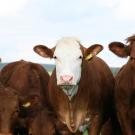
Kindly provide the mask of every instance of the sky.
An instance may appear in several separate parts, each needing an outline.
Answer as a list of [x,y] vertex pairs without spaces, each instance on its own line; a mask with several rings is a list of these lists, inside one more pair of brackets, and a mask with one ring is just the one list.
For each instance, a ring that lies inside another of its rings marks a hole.
[[55,44],[60,38],[67,36],[73,36],[79,38],[82,44],[86,47],[88,47],[96,43],[103,45],[104,49],[98,56],[102,58],[109,66],[116,67],[120,67],[127,62],[128,58],[119,58],[108,50],[108,43],[115,41],[120,41],[126,44],[126,38],[134,34],[135,34],[135,10],[134,6],[135,4],[135,0],[11,0],[0,0],[0,57],[2,58],[2,62],[9,62],[16,61],[22,59],[29,61],[41,63],[47,63],[51,64],[55,61],[48,59],[42,58],[33,51],[33,47],[38,44],[42,44],[52,48]]

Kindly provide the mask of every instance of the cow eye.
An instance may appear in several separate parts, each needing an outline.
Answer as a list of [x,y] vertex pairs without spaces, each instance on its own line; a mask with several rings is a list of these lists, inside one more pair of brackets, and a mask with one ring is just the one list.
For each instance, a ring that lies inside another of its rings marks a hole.
[[79,55],[79,59],[82,59],[84,57],[80,56]]
[[52,57],[55,59],[57,59],[57,57],[55,56]]

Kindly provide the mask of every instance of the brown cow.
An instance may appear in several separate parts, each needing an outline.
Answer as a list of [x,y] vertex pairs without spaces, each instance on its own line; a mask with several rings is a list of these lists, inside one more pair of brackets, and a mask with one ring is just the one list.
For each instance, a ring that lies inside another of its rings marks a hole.
[[115,99],[117,112],[122,131],[124,135],[135,135],[135,119],[134,115],[135,109],[135,35],[131,36],[132,37],[127,38],[128,45],[126,45],[120,42],[113,42],[109,44],[109,49],[118,56],[121,57],[125,57],[129,56],[129,59],[127,63],[121,68],[116,77],[115,92]]
[[[17,91],[18,95],[19,109],[18,118],[14,124],[15,128],[14,134],[17,134],[18,130],[17,130],[18,128],[20,133],[18,134],[22,134],[26,135],[27,134],[27,128],[29,128],[29,125],[27,125],[31,119],[35,119],[41,110],[44,108],[48,109],[48,105],[47,98],[48,98],[47,93],[47,88],[49,79],[49,75],[41,65],[35,63],[27,62],[22,60],[20,61],[14,62],[6,65],[1,71],[0,81],[7,87],[9,87],[14,89]],[[10,120],[9,120],[7,124],[11,125],[12,124]],[[22,128],[26,129],[26,130],[24,130],[20,131]],[[47,132],[46,135],[50,135],[48,130],[48,134]],[[46,124],[47,126],[47,124],[44,120],[44,124]],[[9,110],[12,112],[15,110]],[[7,118],[11,117],[11,113],[9,117],[7,117]],[[9,100],[8,104],[10,102]]]
[[[16,91],[13,89],[8,87],[4,87],[1,82],[0,84],[0,135],[11,135],[13,131],[12,126],[15,121],[14,120],[16,119],[18,111],[19,104],[18,103],[18,97]],[[9,125],[8,123],[13,123]]]
[[88,48],[83,47],[80,42],[80,41],[75,38],[69,37],[65,37],[58,41],[55,47],[51,49],[47,47],[42,45],[38,45],[34,47],[34,51],[40,55],[44,57],[54,58],[56,63],[56,68],[53,72],[50,79],[49,84],[49,97],[50,103],[56,115],[56,123],[57,129],[60,133],[65,135],[70,134],[81,134],[87,127],[89,130],[89,135],[99,135],[103,124],[107,120],[109,116],[112,111],[112,96],[114,84],[114,79],[112,74],[109,68],[105,62],[96,56],[103,48],[101,45],[95,44]]

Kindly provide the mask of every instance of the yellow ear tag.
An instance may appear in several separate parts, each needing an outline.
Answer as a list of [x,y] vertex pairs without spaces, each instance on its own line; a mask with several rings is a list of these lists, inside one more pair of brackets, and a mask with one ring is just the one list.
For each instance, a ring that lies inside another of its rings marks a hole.
[[89,60],[88,61],[94,56],[90,53],[85,59],[85,60]]
[[32,105],[30,104],[32,103],[28,102],[22,105],[22,106],[26,108],[30,107]]

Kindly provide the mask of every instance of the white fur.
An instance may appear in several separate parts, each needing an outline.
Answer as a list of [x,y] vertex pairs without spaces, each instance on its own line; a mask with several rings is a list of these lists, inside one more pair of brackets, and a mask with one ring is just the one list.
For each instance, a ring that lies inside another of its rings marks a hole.
[[81,125],[80,124],[79,130],[80,132],[84,132],[89,126],[91,124],[91,120],[90,117],[86,117],[88,118],[85,118],[85,122]]
[[62,83],[61,78],[60,80],[60,76],[67,75],[73,76],[73,79],[70,85],[77,85],[77,84],[79,81],[81,77],[81,69],[82,59],[79,59],[80,56],[83,56],[82,52],[80,48],[80,43],[78,39],[71,37],[66,37],[64,38],[63,38],[57,42],[54,54],[57,58],[55,61],[56,63],[56,73],[57,81],[57,85],[61,85]]

